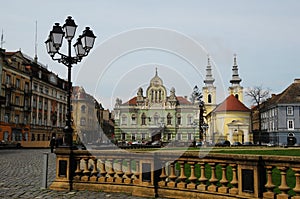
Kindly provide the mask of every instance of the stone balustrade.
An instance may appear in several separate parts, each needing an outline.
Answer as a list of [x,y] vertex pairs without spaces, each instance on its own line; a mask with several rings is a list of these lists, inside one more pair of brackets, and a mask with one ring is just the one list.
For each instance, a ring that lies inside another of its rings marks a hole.
[[[56,149],[57,161],[57,166],[56,179],[49,188],[59,190],[73,189],[71,190],[86,190],[129,193],[136,196],[174,198],[245,198],[300,199],[300,158],[246,155],[212,154],[208,154],[202,158],[197,151],[177,152],[162,151],[143,153],[135,152],[129,153],[122,150],[100,151],[92,151],[61,149]],[[288,183],[288,178],[293,180],[294,184]]]

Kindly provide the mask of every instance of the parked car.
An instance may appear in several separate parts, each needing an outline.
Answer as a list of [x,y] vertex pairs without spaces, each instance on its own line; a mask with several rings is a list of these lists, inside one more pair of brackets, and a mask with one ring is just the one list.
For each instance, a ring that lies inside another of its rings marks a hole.
[[229,141],[228,140],[224,140],[222,141],[221,141],[215,144],[215,146],[224,146],[222,147],[226,146],[230,146],[231,145]]
[[142,145],[142,142],[138,141],[133,141],[131,144],[131,145],[136,146],[138,145]]
[[241,146],[243,145],[239,142],[235,142],[231,145],[234,146]]
[[150,144],[153,146],[161,146],[161,142],[159,141],[155,141]]
[[21,148],[21,144],[19,142],[13,141],[6,141],[2,140],[1,142],[0,140],[0,148]]
[[196,147],[201,147],[203,145],[202,142],[196,142]]
[[244,145],[246,146],[250,146],[254,144],[251,142],[245,142]]

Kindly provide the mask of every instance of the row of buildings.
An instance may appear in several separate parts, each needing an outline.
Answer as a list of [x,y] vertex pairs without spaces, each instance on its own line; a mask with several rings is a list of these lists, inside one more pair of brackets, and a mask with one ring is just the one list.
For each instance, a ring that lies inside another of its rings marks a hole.
[[[147,88],[138,88],[136,96],[123,103],[118,97],[113,111],[105,110],[100,103],[80,86],[72,86],[72,124],[75,131],[73,141],[82,141],[86,143],[104,142],[108,140],[123,141],[188,141],[199,140],[199,121],[200,117],[199,102],[190,100],[187,96],[177,96],[175,88],[167,89],[157,69]],[[45,65],[19,51],[10,52],[0,49],[0,140],[22,142],[31,146],[39,146],[40,142],[48,143],[51,137],[62,137],[65,124],[68,85],[67,81],[47,69]],[[233,62],[232,73],[228,88],[228,95],[221,103],[217,103],[217,89],[214,84],[215,80],[209,58],[206,68],[206,73],[202,90],[204,106],[204,136],[201,141],[212,143],[228,139],[231,143],[238,142],[244,143],[249,142],[260,143],[288,144],[289,140],[296,144],[300,143],[300,80],[297,79],[280,94],[273,95],[258,107],[248,108],[244,103],[244,89],[241,85],[241,79],[238,72],[237,59],[235,55]]]
[[[0,89],[0,141],[14,141],[21,142],[23,146],[38,147],[42,147],[49,146],[49,140],[53,137],[64,137],[63,129],[66,125],[67,93],[69,87],[68,82],[52,72],[48,70],[46,66],[38,62],[36,57],[33,59],[20,51],[11,52],[7,52],[3,49],[0,49],[0,80],[1,84]],[[107,127],[110,122],[110,116],[109,111],[104,109],[99,102],[90,95],[85,92],[82,87],[73,87],[72,98],[72,113],[73,127],[75,131],[74,140],[86,139],[86,141],[91,141],[90,132],[96,132],[100,128],[108,128],[111,132],[111,127]]]
[[300,144],[300,80],[296,80],[284,91],[277,95],[273,95],[258,107],[256,106],[249,108],[244,104],[244,89],[241,85],[242,80],[239,76],[236,56],[234,56],[232,71],[232,77],[229,82],[228,91],[228,96],[220,103],[216,103],[217,95],[217,90],[214,84],[214,79],[209,58],[206,68],[206,76],[203,83],[202,92],[205,111],[203,115],[204,121],[202,128],[204,130],[203,137],[200,137],[199,126],[200,111],[198,102],[193,102],[186,96],[177,96],[174,88],[169,89],[169,93],[158,74],[157,68],[154,76],[150,81],[149,85],[144,92],[143,88],[138,88],[136,95],[124,103],[117,97],[114,109],[115,129],[115,137],[117,140],[138,141],[183,141],[190,142],[194,140],[201,140],[205,142],[213,144],[223,140],[228,140],[233,144],[234,142],[247,143],[271,143],[279,145],[294,144]]

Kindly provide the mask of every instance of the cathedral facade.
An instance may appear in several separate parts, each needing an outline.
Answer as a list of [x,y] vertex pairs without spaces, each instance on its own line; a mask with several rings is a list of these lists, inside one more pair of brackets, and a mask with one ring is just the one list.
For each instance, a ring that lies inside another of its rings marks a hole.
[[[155,74],[145,92],[143,88],[139,88],[135,97],[124,103],[121,99],[117,99],[114,109],[115,119],[115,138],[120,141],[179,141],[190,142],[194,140],[200,141],[199,114],[199,104],[191,102],[186,97],[176,96],[175,88],[171,88],[169,94],[156,70]],[[206,67],[206,75],[202,89],[203,100],[205,109],[204,115],[204,122],[201,126],[204,130],[204,135],[201,141],[213,144],[223,140],[229,140],[232,145],[235,141],[243,143],[252,141],[252,137],[250,133],[250,111],[243,103],[243,88],[240,84],[241,80],[238,73],[237,59],[234,55],[234,63],[232,67],[232,76],[228,90],[229,96],[222,102],[217,104],[216,100],[217,96],[217,91],[214,85],[214,79],[210,62],[210,58],[208,58],[208,63]]]
[[198,119],[197,106],[189,101],[187,97],[177,96],[176,97],[175,88],[170,89],[169,94],[156,70],[155,75],[151,80],[149,86],[144,93],[143,88],[139,88],[136,96],[123,104],[121,99],[117,99],[114,110],[115,118],[115,137],[117,140],[128,141],[172,141],[176,140],[181,141],[192,141],[198,139],[199,137],[195,123]]

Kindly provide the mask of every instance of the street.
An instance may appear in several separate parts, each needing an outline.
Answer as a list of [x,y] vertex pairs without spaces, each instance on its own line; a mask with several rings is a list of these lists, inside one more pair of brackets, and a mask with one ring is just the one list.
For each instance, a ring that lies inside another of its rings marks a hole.
[[50,189],[42,189],[42,182],[43,160],[44,153],[49,153],[48,182],[48,188],[55,177],[55,154],[50,153],[50,149],[0,149],[0,194],[1,198],[5,199],[18,198],[25,198],[30,199],[39,198],[44,199],[48,198],[51,199],[55,198],[59,199],[64,198],[78,198],[82,199],[99,198],[123,199],[128,198],[139,199],[142,197],[138,197],[130,196],[125,194],[97,192],[79,191],[66,192],[49,190]]

